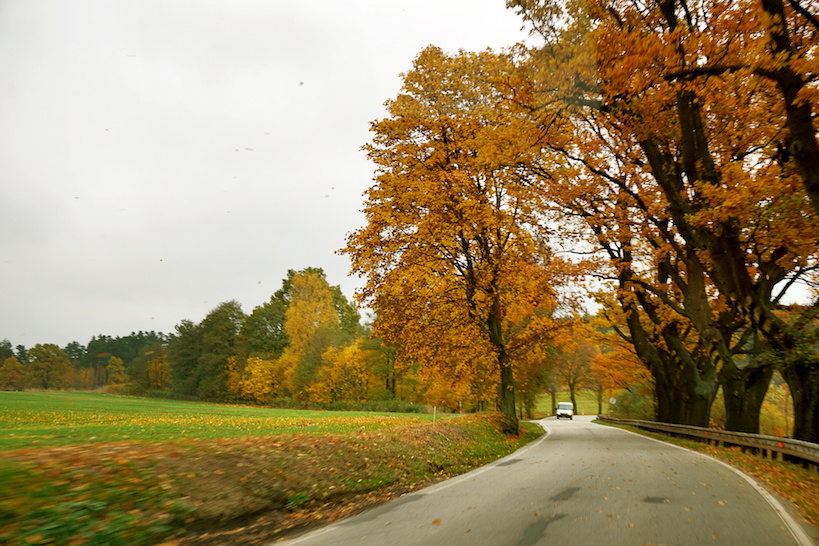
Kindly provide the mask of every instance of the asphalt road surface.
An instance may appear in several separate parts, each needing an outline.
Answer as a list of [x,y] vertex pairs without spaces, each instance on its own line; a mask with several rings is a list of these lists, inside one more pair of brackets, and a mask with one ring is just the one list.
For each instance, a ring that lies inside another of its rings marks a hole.
[[303,546],[322,545],[486,545],[497,546],[560,545],[693,545],[697,544],[772,545],[814,544],[802,528],[751,480],[713,459],[612,427],[592,424],[591,417],[575,416],[574,420],[542,420],[546,436],[495,463],[384,504],[358,515],[278,544]]

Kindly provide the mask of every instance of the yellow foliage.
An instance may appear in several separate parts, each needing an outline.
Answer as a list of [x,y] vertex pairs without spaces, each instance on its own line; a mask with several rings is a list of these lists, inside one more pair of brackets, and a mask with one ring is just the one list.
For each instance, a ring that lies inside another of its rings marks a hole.
[[324,329],[339,329],[339,318],[334,306],[332,290],[326,280],[316,273],[308,271],[293,276],[291,280],[292,290],[290,302],[286,312],[284,329],[289,342],[288,351],[300,357],[309,352],[312,343],[317,333]]
[[[417,56],[413,70],[404,75],[403,92],[387,104],[389,117],[372,123],[373,141],[364,148],[378,169],[375,185],[368,190],[365,211],[367,226],[350,235],[345,252],[351,255],[354,271],[367,278],[366,286],[358,295],[376,311],[375,333],[398,347],[399,365],[419,364],[418,378],[426,384],[427,396],[449,403],[499,397],[501,410],[514,418],[514,361],[530,345],[541,343],[552,326],[550,316],[556,306],[556,285],[566,269],[547,247],[546,194],[522,180],[517,165],[533,161],[540,153],[539,132],[515,106],[519,96],[511,96],[510,82],[518,79],[514,55],[486,52],[449,55],[431,46]],[[505,389],[492,388],[505,381]]]
[[106,367],[107,375],[107,385],[119,385],[124,384],[127,380],[127,375],[124,366],[123,360],[115,356],[111,356]]
[[226,386],[228,393],[234,396],[241,396],[243,377],[243,364],[237,356],[233,355],[227,358],[227,363],[225,367],[226,378]]
[[158,357],[150,360],[147,364],[147,372],[148,382],[151,389],[160,390],[166,390],[170,387],[171,381],[170,367],[167,361],[163,357]]
[[255,357],[249,357],[245,366],[245,376],[241,384],[241,394],[243,398],[254,401],[258,403],[266,403],[276,396],[280,389],[284,381],[284,368],[281,359],[271,361]]
[[360,341],[343,348],[332,347],[326,350],[322,356],[323,366],[318,370],[317,381],[308,387],[308,391],[312,400],[324,403],[340,401],[362,401],[367,400],[374,390],[378,380],[373,372],[373,351],[363,349]]
[[227,372],[227,388],[229,393],[242,399],[261,404],[267,403],[277,396],[281,395],[285,389],[289,370],[288,359],[283,357],[275,360],[264,359],[257,357],[250,357],[245,361],[241,361],[237,356],[233,356],[228,359]]

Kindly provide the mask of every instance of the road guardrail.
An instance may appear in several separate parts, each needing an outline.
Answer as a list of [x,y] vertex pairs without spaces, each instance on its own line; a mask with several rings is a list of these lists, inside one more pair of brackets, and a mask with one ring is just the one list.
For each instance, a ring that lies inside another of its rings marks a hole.
[[785,438],[737,432],[683,425],[637,420],[621,419],[599,415],[598,421],[634,426],[642,429],[655,431],[676,436],[684,436],[703,440],[710,445],[723,446],[739,446],[743,452],[751,451],[756,454],[774,459],[786,459],[792,462],[799,462],[804,466],[815,466],[819,471],[819,444]]

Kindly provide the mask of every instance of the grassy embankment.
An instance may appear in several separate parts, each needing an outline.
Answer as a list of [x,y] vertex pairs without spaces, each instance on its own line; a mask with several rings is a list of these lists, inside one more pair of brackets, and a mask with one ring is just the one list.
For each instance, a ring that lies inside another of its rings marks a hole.
[[492,415],[447,418],[433,424],[429,415],[281,410],[111,396],[85,393],[0,393],[0,544],[145,544],[169,539],[180,545],[206,542],[258,544],[296,528],[356,512],[359,508],[443,477],[460,473],[509,453],[539,435],[538,427],[527,428],[524,437],[509,439],[500,434]]

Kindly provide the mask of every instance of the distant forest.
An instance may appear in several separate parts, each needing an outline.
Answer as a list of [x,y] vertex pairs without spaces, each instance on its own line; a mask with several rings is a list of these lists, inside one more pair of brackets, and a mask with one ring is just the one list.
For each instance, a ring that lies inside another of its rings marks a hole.
[[398,393],[393,362],[393,350],[370,338],[369,328],[362,325],[358,310],[342,293],[338,286],[330,286],[322,269],[308,268],[301,271],[290,271],[281,288],[265,303],[246,315],[237,301],[223,302],[210,311],[200,323],[182,319],[173,333],[139,332],[120,337],[96,335],[85,345],[75,341],[61,348],[53,344],[39,344],[27,349],[6,339],[0,342],[0,390],[42,389],[47,390],[77,389],[92,390],[103,388],[112,392],[135,394],[164,395],[212,401],[246,401],[268,403],[275,398],[287,398],[297,401],[325,403],[347,400],[394,399]]
[[237,301],[223,301],[198,322],[182,319],[173,333],[138,332],[125,336],[96,335],[85,345],[75,341],[63,347],[52,344],[37,344],[29,349],[5,339],[0,344],[0,390],[102,390],[113,393],[170,397],[210,401],[324,407],[367,404],[382,409],[412,409],[412,403],[428,403],[464,410],[492,407],[495,393],[491,382],[481,385],[466,384],[457,377],[432,377],[420,375],[416,367],[396,367],[396,349],[373,337],[370,325],[363,325],[355,305],[344,296],[339,286],[331,286],[321,268],[309,268],[299,271],[290,270],[280,289],[267,301],[245,314]]

